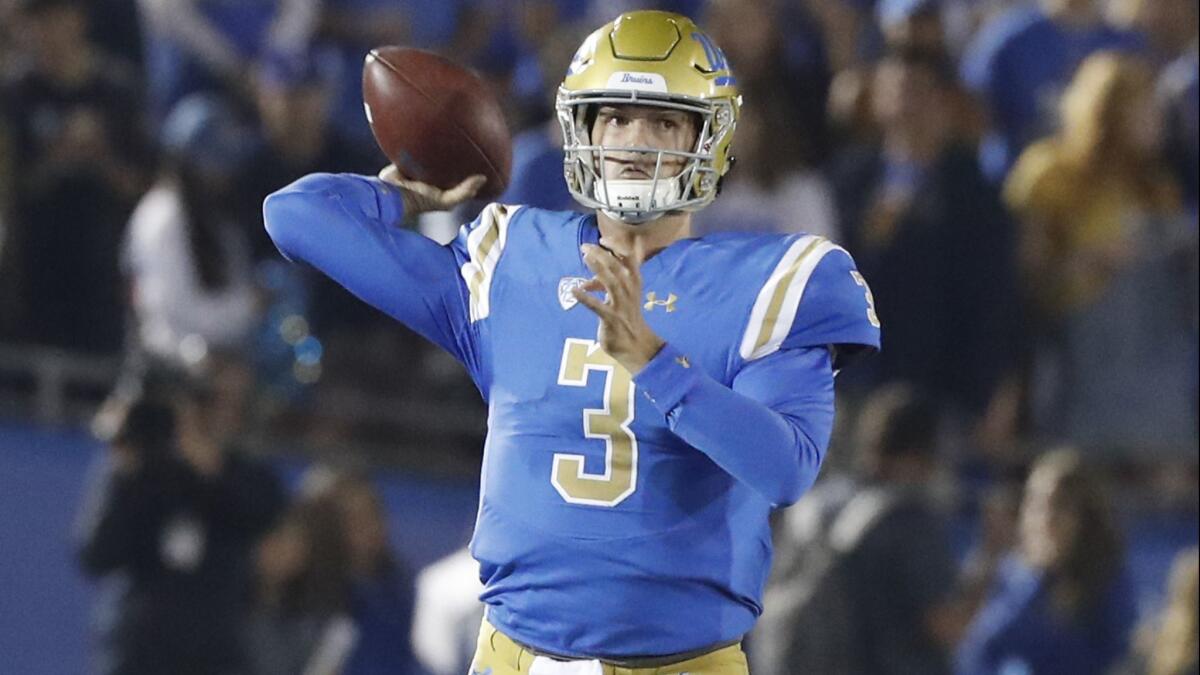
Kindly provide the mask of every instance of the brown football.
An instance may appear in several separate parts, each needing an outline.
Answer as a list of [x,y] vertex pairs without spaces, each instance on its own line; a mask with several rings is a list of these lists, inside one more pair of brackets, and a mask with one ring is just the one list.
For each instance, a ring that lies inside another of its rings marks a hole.
[[478,196],[485,199],[494,199],[503,192],[510,178],[512,148],[510,135],[502,108],[485,82],[469,70],[433,53],[413,48],[389,46],[373,49],[366,58],[363,71],[363,94],[365,111],[376,141],[387,157],[407,176],[446,189],[454,186],[470,175],[483,174],[488,178]]

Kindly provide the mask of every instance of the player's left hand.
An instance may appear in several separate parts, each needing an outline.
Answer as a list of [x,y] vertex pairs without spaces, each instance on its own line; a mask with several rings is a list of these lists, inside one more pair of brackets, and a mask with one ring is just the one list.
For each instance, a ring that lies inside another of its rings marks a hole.
[[[573,291],[575,298],[600,318],[598,338],[602,349],[633,374],[638,373],[664,346],[665,342],[652,331],[645,319],[641,300],[642,292],[641,265],[644,259],[644,252],[640,239],[635,239],[634,249],[629,256],[619,256],[609,248],[585,243],[581,248],[585,264],[595,275],[591,280]],[[593,295],[593,291],[602,291],[606,294],[603,300]]]

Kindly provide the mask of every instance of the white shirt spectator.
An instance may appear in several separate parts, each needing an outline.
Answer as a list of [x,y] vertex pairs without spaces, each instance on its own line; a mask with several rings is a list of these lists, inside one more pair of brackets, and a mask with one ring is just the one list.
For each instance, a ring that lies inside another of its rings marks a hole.
[[459,675],[468,669],[475,650],[477,638],[484,613],[484,606],[478,599],[484,588],[479,579],[479,566],[465,547],[424,568],[417,578],[412,640],[414,651],[422,666],[434,675]]
[[231,224],[222,229],[220,244],[224,250],[229,282],[224,288],[213,290],[204,288],[199,277],[187,233],[188,223],[181,196],[176,187],[165,181],[152,188],[142,199],[131,218],[125,251],[127,269],[132,285],[132,301],[140,342],[151,355],[170,360],[187,360],[186,348],[237,348],[246,340],[258,322],[258,305],[248,242]]

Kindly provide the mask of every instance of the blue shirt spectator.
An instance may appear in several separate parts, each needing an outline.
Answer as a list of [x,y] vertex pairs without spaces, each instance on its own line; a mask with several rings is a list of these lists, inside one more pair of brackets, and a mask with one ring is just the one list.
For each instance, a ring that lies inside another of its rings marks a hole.
[[965,52],[960,74],[967,86],[981,98],[991,117],[991,130],[981,147],[981,165],[988,178],[997,182],[1002,179],[1022,149],[1031,142],[1054,131],[1057,119],[1056,108],[1059,95],[1081,61],[1096,51],[1113,49],[1134,51],[1143,49],[1143,40],[1136,34],[1115,29],[1096,19],[1068,20],[1050,12],[1047,6],[1071,4],[1042,0],[1041,7],[1018,7],[984,25]]
[[1127,653],[1131,633],[1137,618],[1131,581],[1125,574],[1118,575],[1086,621],[1064,621],[1056,609],[1046,574],[1036,570],[1014,556],[1005,561],[1000,568],[995,590],[969,629],[958,650],[956,661],[956,675],[1103,673]]
[[1136,616],[1133,585],[1125,564],[1123,539],[1101,479],[1079,451],[1063,448],[1042,455],[1035,461],[1025,486],[1020,515],[1018,552],[1002,562],[991,594],[967,630],[956,655],[955,672],[959,675],[1076,675],[1106,673],[1127,654]]
[[351,612],[359,632],[357,646],[344,670],[345,675],[401,675],[415,671],[415,657],[408,637],[412,631],[415,589],[413,577],[403,565],[395,564],[382,569],[376,576],[357,579],[351,589]]
[[415,595],[415,579],[405,564],[391,549],[387,511],[373,483],[364,475],[336,472],[319,466],[306,476],[302,490],[313,502],[328,502],[337,509],[349,549],[350,572],[349,609],[357,630],[355,647],[341,672],[345,675],[408,675],[418,672],[411,641]]

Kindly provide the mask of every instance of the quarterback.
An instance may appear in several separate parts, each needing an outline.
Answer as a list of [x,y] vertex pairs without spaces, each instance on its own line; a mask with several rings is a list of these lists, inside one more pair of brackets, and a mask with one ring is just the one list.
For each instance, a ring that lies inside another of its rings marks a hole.
[[820,237],[730,234],[691,238],[690,214],[712,202],[731,163],[731,146],[742,100],[722,51],[690,20],[682,15],[638,10],[594,31],[575,55],[557,95],[568,188],[592,213],[556,212],[491,203],[445,247],[396,225],[409,214],[455,206],[481,186],[476,176],[445,192],[385,169],[380,177],[312,174],[268,197],[264,207],[266,228],[284,256],[313,265],[357,295],[446,349],[465,365],[488,405],[489,420],[472,554],[478,560],[486,612],[472,671],[494,675],[650,673],[733,674],[748,672],[740,641],[756,621],[771,557],[768,513],[799,498],[816,478],[832,430],[835,372],[850,355],[879,348],[879,327],[868,288],[847,252]]

